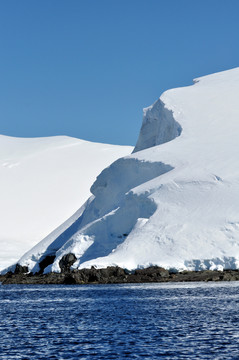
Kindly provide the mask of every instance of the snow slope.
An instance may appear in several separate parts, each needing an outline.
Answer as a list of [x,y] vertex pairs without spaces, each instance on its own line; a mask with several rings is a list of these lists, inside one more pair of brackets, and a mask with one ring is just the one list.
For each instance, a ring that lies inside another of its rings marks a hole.
[[0,136],[0,243],[1,247],[0,256],[0,269],[12,264],[30,248],[51,232],[74,213],[86,201],[90,194],[90,187],[99,172],[119,157],[126,155],[132,151],[132,147],[127,147],[93,143],[73,138],[63,136],[44,138],[16,138],[4,136]]
[[203,77],[195,80],[194,85],[167,91],[151,106],[144,110],[143,122],[138,141],[133,154],[118,160],[100,174],[91,188],[92,196],[77,217],[64,224],[64,229],[57,229],[51,238],[46,238],[20,259],[20,264],[29,266],[29,270],[37,271],[39,262],[47,255],[56,255],[54,263],[48,266],[45,271],[60,271],[59,262],[64,254],[75,253],[77,260],[72,267],[77,268],[89,267],[93,265],[100,267],[115,265],[130,269],[155,265],[181,270],[186,269],[208,269],[239,268],[239,100],[239,68],[231,70]]

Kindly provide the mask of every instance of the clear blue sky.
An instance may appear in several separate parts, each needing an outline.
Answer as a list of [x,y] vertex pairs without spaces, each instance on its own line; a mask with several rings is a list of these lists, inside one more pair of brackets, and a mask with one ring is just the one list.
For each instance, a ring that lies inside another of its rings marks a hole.
[[140,129],[142,118],[142,108],[151,104],[167,89],[191,84],[193,78],[239,66],[239,0],[0,0],[0,133],[13,136],[29,137],[59,135],[68,135],[92,141],[120,144],[135,144]]

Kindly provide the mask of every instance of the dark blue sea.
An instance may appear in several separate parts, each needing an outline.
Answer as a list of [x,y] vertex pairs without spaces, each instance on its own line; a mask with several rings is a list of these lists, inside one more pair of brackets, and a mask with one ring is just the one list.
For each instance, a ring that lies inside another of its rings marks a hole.
[[189,283],[118,285],[88,285],[82,286],[72,285],[41,285],[37,286],[29,285],[14,285],[0,286],[0,359],[9,360],[14,359],[55,359],[59,360],[82,359],[204,359],[239,359],[239,282],[229,283]]

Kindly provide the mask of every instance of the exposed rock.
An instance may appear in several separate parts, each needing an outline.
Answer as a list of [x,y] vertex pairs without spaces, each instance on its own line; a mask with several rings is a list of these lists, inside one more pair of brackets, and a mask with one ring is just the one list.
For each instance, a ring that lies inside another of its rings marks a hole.
[[164,268],[156,266],[152,266],[152,267],[141,269],[135,270],[135,275],[145,276],[154,277],[169,277],[169,271],[164,269]]
[[71,267],[77,259],[75,255],[73,253],[69,253],[69,254],[64,255],[59,262],[59,265],[61,269],[61,272],[69,272]]
[[27,269],[18,268],[17,273],[8,273],[5,275],[0,276],[0,280],[4,284],[101,284],[134,283],[170,282],[174,282],[217,281],[232,281],[239,280],[239,270],[212,271],[208,270],[204,271],[186,271],[175,273],[156,266],[151,267],[144,269],[138,269],[131,272],[119,267],[109,267],[101,269],[94,268],[77,270],[70,271],[70,265],[73,260],[73,257],[67,257],[65,270],[60,273],[36,274],[29,273],[29,274],[24,273]]
[[15,269],[14,273],[17,274],[23,274],[28,273],[28,267],[26,266],[21,266],[21,265],[17,263]]
[[41,274],[43,273],[45,268],[53,263],[55,259],[55,255],[49,255],[45,257],[39,262],[40,271],[38,272]]
[[76,280],[72,274],[67,274],[64,279],[64,282],[63,283],[68,285],[77,284]]

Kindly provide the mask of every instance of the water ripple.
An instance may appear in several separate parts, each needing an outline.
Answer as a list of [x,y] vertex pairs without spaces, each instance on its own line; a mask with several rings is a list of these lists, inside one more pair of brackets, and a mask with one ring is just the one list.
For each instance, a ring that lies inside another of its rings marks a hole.
[[233,283],[191,284],[155,284],[121,285],[71,286],[28,286],[18,285],[0,286],[0,360],[31,359],[35,360],[48,359],[66,360],[77,359],[160,359],[239,359],[239,332],[238,328],[239,314],[239,283]]

